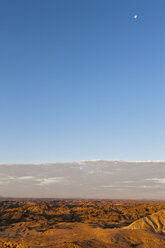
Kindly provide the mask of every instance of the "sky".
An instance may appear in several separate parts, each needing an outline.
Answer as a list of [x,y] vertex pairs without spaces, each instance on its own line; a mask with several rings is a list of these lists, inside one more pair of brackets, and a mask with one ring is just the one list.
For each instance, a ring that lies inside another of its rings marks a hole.
[[57,198],[84,198],[117,199],[147,199],[164,200],[165,184],[165,166],[164,162],[130,162],[118,161],[96,160],[91,161],[64,162],[33,164],[0,164],[0,197],[12,197]]
[[0,163],[35,163],[55,161],[75,161],[97,159],[110,159],[130,161],[149,160],[165,160],[165,96],[165,17],[164,13],[165,5],[165,0],[68,0],[1,0],[0,5]]

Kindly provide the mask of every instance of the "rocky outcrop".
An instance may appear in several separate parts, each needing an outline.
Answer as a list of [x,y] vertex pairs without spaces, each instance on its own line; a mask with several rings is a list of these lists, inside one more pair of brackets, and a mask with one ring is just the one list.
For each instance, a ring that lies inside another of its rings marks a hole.
[[162,210],[146,217],[140,219],[134,222],[125,229],[141,229],[154,232],[160,233],[164,233],[165,231],[165,210]]
[[9,241],[0,240],[0,247],[3,248],[24,248],[21,244]]

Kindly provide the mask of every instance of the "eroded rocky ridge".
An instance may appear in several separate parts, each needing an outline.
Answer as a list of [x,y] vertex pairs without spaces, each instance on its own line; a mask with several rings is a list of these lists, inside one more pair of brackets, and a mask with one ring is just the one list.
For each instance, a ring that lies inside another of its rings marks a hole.
[[165,210],[161,210],[153,214],[140,219],[134,222],[126,228],[129,229],[138,229],[150,231],[160,233],[164,233],[165,231]]

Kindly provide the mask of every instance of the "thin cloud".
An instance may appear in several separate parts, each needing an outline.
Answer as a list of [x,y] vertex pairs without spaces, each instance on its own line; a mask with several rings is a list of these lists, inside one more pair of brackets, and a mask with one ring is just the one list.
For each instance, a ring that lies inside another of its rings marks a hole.
[[15,181],[24,180],[29,180],[34,179],[34,176],[24,176],[18,177],[8,176],[7,179],[10,180],[17,180]]
[[154,181],[155,183],[164,184],[165,184],[165,178],[149,178],[145,180]]
[[49,178],[44,178],[36,179],[37,183],[38,181],[37,185],[42,186],[43,185],[47,185],[55,183],[59,183],[59,182],[63,181],[63,177],[53,177]]

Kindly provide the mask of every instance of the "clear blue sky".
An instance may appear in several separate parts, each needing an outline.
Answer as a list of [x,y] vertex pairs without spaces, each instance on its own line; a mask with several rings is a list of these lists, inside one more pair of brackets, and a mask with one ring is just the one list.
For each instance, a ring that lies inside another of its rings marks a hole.
[[[165,34],[164,30],[165,24],[165,0],[40,0],[0,0],[0,163],[7,162],[23,162],[66,161],[96,159],[149,160],[165,160]],[[137,14],[137,19],[132,18]]]

